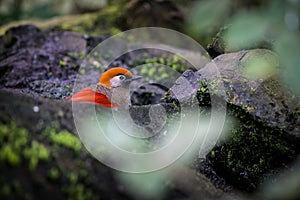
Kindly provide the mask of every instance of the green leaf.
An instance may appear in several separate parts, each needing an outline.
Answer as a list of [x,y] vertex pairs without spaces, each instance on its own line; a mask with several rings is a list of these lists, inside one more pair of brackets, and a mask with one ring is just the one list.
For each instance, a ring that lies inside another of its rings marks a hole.
[[191,12],[191,13],[188,19],[191,29],[192,32],[197,33],[205,33],[209,32],[217,26],[219,25],[220,26],[228,14],[231,5],[231,1],[229,0],[224,0],[220,1],[216,0],[208,0],[206,1],[201,1],[196,4]]
[[235,51],[243,49],[248,48],[259,42],[263,41],[267,33],[270,21],[269,22],[268,18],[261,15],[257,12],[254,12],[250,13],[244,13],[236,16],[232,19],[232,23],[226,31],[224,35],[224,40],[227,45],[227,50],[231,51]]
[[289,32],[285,31],[281,35],[274,44],[274,49],[279,55],[282,66],[285,68],[283,76],[285,80],[300,97],[300,78],[299,80],[300,68],[299,66],[300,62],[300,42],[299,33],[295,32]]

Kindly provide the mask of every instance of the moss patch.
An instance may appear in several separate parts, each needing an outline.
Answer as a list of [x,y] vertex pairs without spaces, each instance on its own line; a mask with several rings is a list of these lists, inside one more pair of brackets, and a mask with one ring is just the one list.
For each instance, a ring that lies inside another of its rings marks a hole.
[[40,159],[41,160],[46,161],[50,158],[50,153],[48,149],[42,144],[35,140],[32,140],[30,145],[28,137],[28,131],[22,128],[18,128],[14,123],[7,125],[0,125],[0,140],[1,144],[0,151],[0,159],[4,165],[6,163],[12,166],[16,166],[20,164],[25,158],[29,163],[28,165],[29,169],[33,171],[36,167]]
[[82,149],[82,145],[81,142],[77,137],[65,130],[58,132],[55,131],[55,129],[51,129],[49,130],[50,134],[50,137],[54,144],[58,144],[59,145],[70,149],[76,151],[74,152],[78,152]]
[[213,168],[220,177],[224,178],[227,182],[244,191],[250,192],[255,190],[259,184],[271,175],[287,167],[289,163],[293,161],[300,152],[299,148],[300,144],[300,139],[290,135],[279,129],[273,129],[266,126],[253,120],[252,117],[241,108],[229,104],[228,115],[235,118],[237,122],[233,122],[227,119],[226,123],[230,128],[230,132],[225,142],[220,143],[207,155],[207,159],[211,162]]
[[1,146],[0,147],[0,157],[1,163],[6,163],[12,166],[16,166],[16,165],[20,164],[22,156],[22,151],[25,146],[26,146],[27,142],[27,136],[28,134],[26,130],[24,129],[17,128],[15,124],[11,123],[10,125],[5,125],[1,124],[0,127],[0,142]]
[[[88,176],[91,171],[90,166],[86,166],[85,161],[89,159],[86,153],[82,151],[82,146],[80,140],[75,136],[65,130],[61,130],[54,125],[47,129],[41,134],[29,134],[27,129],[17,127],[14,122],[10,124],[0,124],[0,168],[2,172],[0,180],[0,199],[30,199],[33,197],[37,197],[45,192],[51,193],[55,198],[66,197],[69,199],[76,199],[80,200],[91,199],[99,199],[99,196],[94,194],[93,189],[90,189],[88,185],[93,184],[95,189],[97,179],[92,179]],[[37,184],[40,192],[34,192]],[[76,159],[73,158],[76,154]]]
[[29,168],[31,171],[35,170],[36,167],[40,159],[44,161],[49,160],[50,155],[50,151],[42,144],[36,141],[32,141],[31,143],[31,147],[24,150],[24,157],[29,160]]
[[[168,79],[170,75],[169,76],[170,71],[168,71],[169,67],[174,70],[180,73],[182,73],[191,67],[187,63],[184,59],[177,55],[171,55],[165,54],[164,56],[163,52],[161,57],[154,57],[150,55],[145,54],[144,57],[144,61],[141,62],[141,61],[134,63],[135,66],[144,65],[141,69],[139,74],[147,78],[150,78],[157,81]],[[161,65],[165,66],[168,68],[160,67],[156,67]]]

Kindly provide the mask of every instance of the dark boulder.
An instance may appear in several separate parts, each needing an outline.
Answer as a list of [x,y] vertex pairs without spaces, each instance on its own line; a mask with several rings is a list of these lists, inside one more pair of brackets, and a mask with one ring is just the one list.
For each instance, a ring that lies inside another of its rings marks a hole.
[[[239,107],[252,116],[256,120],[263,123],[268,126],[281,129],[293,135],[300,136],[300,117],[299,112],[300,106],[300,102],[297,98],[284,84],[280,79],[280,73],[283,73],[279,66],[279,63],[275,53],[268,50],[258,49],[254,50],[244,51],[220,55],[201,69],[196,72],[190,70],[185,72],[178,80],[176,85],[170,91],[179,91],[177,98],[181,99],[190,100],[197,92],[203,82],[207,85],[211,94],[219,96],[228,103]],[[263,77],[252,77],[247,71],[248,63],[259,58],[259,62],[271,65],[272,72]]]

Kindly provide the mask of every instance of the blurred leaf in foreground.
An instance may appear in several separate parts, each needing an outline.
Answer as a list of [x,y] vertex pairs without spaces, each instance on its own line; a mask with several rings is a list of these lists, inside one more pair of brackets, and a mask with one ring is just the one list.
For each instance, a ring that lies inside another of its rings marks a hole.
[[284,32],[278,39],[275,43],[274,46],[274,50],[278,53],[280,57],[281,63],[285,69],[285,73],[283,75],[286,82],[293,88],[296,93],[300,96],[300,89],[299,87],[300,81],[299,77],[300,71],[299,63],[300,65],[300,42],[299,33],[297,32]]
[[241,50],[239,49],[249,48],[258,43],[263,41],[265,39],[268,29],[270,21],[268,18],[262,15],[257,12],[253,12],[251,13],[244,13],[237,15],[232,19],[231,24],[224,36],[224,40],[227,45],[227,50],[232,51]]
[[190,25],[189,26],[191,30],[192,33],[203,34],[211,33],[212,32],[219,27],[224,23],[224,20],[229,13],[230,8],[231,4],[231,1],[227,0],[217,1],[219,0],[211,0],[209,1],[201,1],[197,3],[196,4],[190,14],[188,21]]
[[278,55],[274,53],[271,51],[266,51],[269,53],[263,53],[262,55],[260,51],[258,51],[258,55],[254,56],[255,55],[250,56],[250,57],[247,55],[243,57],[244,63],[244,67],[242,68],[246,76],[250,79],[256,80],[257,79],[265,79],[274,75],[278,74],[279,64],[279,62]]

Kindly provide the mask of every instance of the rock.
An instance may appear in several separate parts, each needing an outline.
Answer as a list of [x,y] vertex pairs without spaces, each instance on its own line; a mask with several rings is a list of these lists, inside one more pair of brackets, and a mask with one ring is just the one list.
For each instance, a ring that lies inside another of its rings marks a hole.
[[[66,102],[21,94],[17,94],[0,90],[0,105],[1,113],[0,115],[1,136],[0,140],[7,138],[1,131],[12,131],[9,138],[13,139],[0,144],[0,154],[3,148],[11,146],[14,155],[16,154],[21,161],[15,164],[8,162],[9,158],[1,156],[0,160],[1,178],[0,182],[1,186],[0,199],[22,198],[24,195],[29,198],[36,199],[42,198],[46,193],[49,198],[64,199],[67,197],[72,199],[78,197],[77,195],[84,196],[88,199],[97,199],[101,198],[110,199],[135,199],[130,191],[130,187],[116,179],[116,171],[102,164],[91,156],[83,147],[78,149],[74,147],[74,143],[69,147],[67,140],[77,138],[76,143],[82,144],[74,134],[75,130],[72,114],[70,102]],[[166,192],[165,196],[159,196],[160,199],[171,199],[191,196],[196,197],[200,196],[206,199],[232,199],[231,194],[227,194],[213,186],[207,178],[201,175],[197,176],[195,170],[191,170],[186,166],[179,168],[174,168],[171,172],[170,177],[164,179],[163,185],[159,185],[160,189],[164,188]],[[48,152],[48,158],[42,160],[38,157],[37,164],[32,168],[30,168],[30,161],[22,152],[31,152],[33,148],[32,144],[38,145],[38,147]],[[65,136],[54,142],[52,134]],[[17,151],[13,146],[18,144],[22,149]],[[25,137],[20,138],[19,134],[23,135],[23,132],[29,133]],[[181,176],[176,176],[179,172]],[[150,108],[146,105],[145,109]],[[35,190],[38,186],[39,190]]]
[[[31,25],[26,25],[9,29],[4,36],[0,37],[0,87],[8,90],[12,90],[28,94],[37,95],[49,98],[60,99],[70,95],[76,79],[80,81],[76,82],[79,89],[95,83],[99,79],[100,72],[104,70],[102,65],[96,59],[91,68],[89,67],[79,69],[84,57],[97,45],[104,39],[101,37],[92,37],[69,32],[56,31],[50,32],[42,31],[36,27]],[[147,64],[143,62],[148,59],[150,67],[145,66],[142,70],[145,74],[141,74],[153,78],[154,72],[151,68],[152,62],[158,62],[158,64],[166,64],[171,65],[178,70],[183,70],[179,67],[185,68],[190,65],[178,56],[171,56],[171,54],[160,50],[150,49],[143,50],[130,51],[114,61],[107,67],[119,67],[130,68],[131,66]],[[145,104],[150,104],[159,103],[164,94],[166,88],[156,87],[154,83],[142,87],[133,94],[133,104],[137,104],[136,98],[139,98],[140,103]],[[168,73],[164,71],[160,71],[161,79],[167,77]],[[130,50],[131,46],[124,45],[124,48]],[[187,54],[190,51],[181,52]],[[141,103],[141,97],[145,99]],[[77,75],[79,70],[79,77]]]
[[0,49],[4,48],[8,48],[14,46],[18,48],[22,48],[28,46],[28,45],[37,46],[41,45],[44,41],[45,40],[45,36],[44,34],[41,30],[36,27],[32,25],[28,25],[21,28],[16,27],[12,28],[5,32],[4,36],[3,37],[3,42],[4,46]]
[[[0,160],[1,178],[0,183],[1,187],[0,196],[1,199],[9,199],[14,198],[18,199],[26,197],[33,199],[48,198],[62,199],[69,198],[77,198],[77,195],[83,195],[89,199],[107,198],[122,199],[129,198],[124,192],[120,191],[113,177],[113,171],[93,158],[83,147],[80,140],[74,134],[76,129],[74,125],[70,103],[39,97],[33,97],[28,95],[11,93],[0,90],[0,107],[1,111],[0,116],[1,135],[0,152],[1,156]],[[11,154],[18,158],[19,162],[11,162]],[[47,153],[45,158],[38,152],[42,150]],[[10,149],[10,154],[5,155],[5,149]],[[54,139],[53,135],[59,136]],[[29,159],[26,154],[30,155]],[[5,135],[9,133],[9,137]]]
[[199,77],[191,70],[186,70],[182,75],[182,76],[177,79],[176,82],[169,91],[172,97],[182,103],[186,103],[192,99],[193,95],[195,95],[198,89],[199,89],[200,83],[199,84],[198,79]]
[[144,84],[134,89],[133,93],[131,95],[131,103],[134,105],[140,105],[157,104],[161,103],[161,102],[167,91],[167,88],[163,88],[161,85],[157,84]]
[[[258,49],[221,55],[196,72],[188,71],[177,80],[175,85],[169,91],[170,95],[167,99],[167,102],[171,102],[175,99],[184,105],[193,105],[198,104],[202,107],[211,107],[211,103],[212,97],[225,101],[227,105],[227,109],[225,125],[223,132],[225,139],[221,137],[216,145],[206,157],[198,161],[199,170],[208,177],[215,185],[226,190],[231,187],[237,188],[244,191],[253,192],[265,179],[269,174],[278,174],[278,169],[286,168],[290,163],[294,161],[300,152],[299,117],[299,103],[289,90],[285,88],[280,80],[280,75],[282,71],[278,65],[276,55],[269,50]],[[266,68],[271,67],[272,71],[267,73],[262,77],[254,77],[247,69],[250,63],[264,63]]]
[[[280,74],[283,73],[279,66],[278,59],[274,53],[268,50],[259,49],[253,50],[221,55],[214,60],[214,64],[216,65],[221,76],[221,81],[223,81],[226,92],[225,100],[229,103],[240,107],[248,113],[249,113],[258,121],[268,126],[281,129],[293,135],[300,137],[300,118],[299,111],[300,105],[299,101],[285,85],[280,79]],[[258,58],[271,65],[271,70],[268,75],[260,78],[251,78],[248,74],[246,70],[248,63]],[[215,78],[212,74],[206,75],[207,70],[204,68],[197,72],[210,82]]]
[[[62,101],[62,97],[70,95],[83,56],[89,52],[101,39],[68,32],[44,32],[33,26],[20,26],[8,31],[5,36],[0,37],[0,100],[0,119],[1,133],[6,135],[0,138],[0,160],[1,178],[0,198],[25,198],[39,199],[45,194],[50,198],[58,199],[83,197],[87,199],[130,199],[135,198],[129,193],[127,188],[115,179],[115,171],[102,164],[92,157],[83,147],[80,140],[75,134],[76,130],[72,116],[71,103]],[[141,86],[132,96],[134,105],[129,112],[137,123],[153,131],[160,130],[164,124],[166,115],[174,113],[172,104],[167,104],[150,106],[150,104],[159,104],[167,89],[154,83]],[[204,198],[215,199],[228,197],[225,193],[214,187],[205,176],[196,176],[196,171],[185,167],[181,177],[176,177],[178,171],[174,171],[173,177],[168,178],[160,188],[164,187],[167,194],[159,199],[166,199],[183,198],[200,195]],[[130,62],[135,61],[133,55],[124,58],[126,62],[116,62],[111,65],[127,66]],[[84,77],[92,81],[96,81],[99,74],[96,68],[94,73]],[[149,52],[149,57],[159,56]],[[153,113],[159,113],[163,115],[154,116]]]
[[[299,112],[300,104],[298,100],[287,87],[286,88],[280,79],[280,73],[282,73],[277,60],[278,59],[274,53],[268,50],[258,49],[255,50],[243,51],[235,53],[224,54],[217,57],[203,68],[194,73],[191,71],[187,71],[188,76],[183,75],[182,78],[178,79],[178,82],[170,91],[179,91],[179,98],[190,99],[195,95],[201,84],[194,80],[200,80],[205,82],[210,88],[212,93],[221,97],[228,103],[239,107],[248,113],[256,120],[268,126],[281,129],[290,134],[300,137],[300,117]],[[270,73],[264,77],[253,78],[247,71],[247,65],[257,58],[271,65],[272,74]],[[183,83],[186,79],[193,83],[185,85]],[[223,89],[226,91],[218,91]],[[215,84],[217,80],[219,83]],[[217,70],[211,70],[215,68]]]
[[5,35],[0,38],[0,79],[1,87],[4,88],[18,90],[23,93],[32,94],[38,94],[45,97],[58,99],[70,95],[70,93],[80,65],[82,60],[89,50],[97,44],[97,38],[86,37],[75,33],[67,32],[54,32],[46,33],[31,25],[26,25],[13,28],[7,31]]

